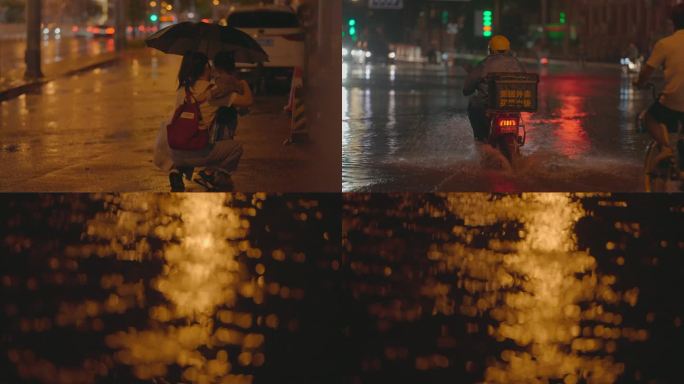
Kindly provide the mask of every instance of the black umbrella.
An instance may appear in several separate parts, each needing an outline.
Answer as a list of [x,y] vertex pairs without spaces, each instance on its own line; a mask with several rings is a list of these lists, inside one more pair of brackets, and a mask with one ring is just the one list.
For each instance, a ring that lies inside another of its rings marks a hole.
[[217,24],[183,22],[165,28],[157,32],[146,39],[146,45],[169,54],[183,55],[189,51],[202,52],[212,59],[218,52],[227,51],[233,53],[236,62],[247,63],[257,63],[268,61],[268,56],[256,40],[247,34],[235,28],[221,26]]

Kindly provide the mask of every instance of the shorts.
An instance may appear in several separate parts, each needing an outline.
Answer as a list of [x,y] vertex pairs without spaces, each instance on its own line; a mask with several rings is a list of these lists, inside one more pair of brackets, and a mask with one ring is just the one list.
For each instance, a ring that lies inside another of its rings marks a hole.
[[677,132],[679,124],[684,125],[684,112],[675,111],[661,104],[660,102],[656,101],[648,110],[648,114],[661,124],[665,125],[670,133]]

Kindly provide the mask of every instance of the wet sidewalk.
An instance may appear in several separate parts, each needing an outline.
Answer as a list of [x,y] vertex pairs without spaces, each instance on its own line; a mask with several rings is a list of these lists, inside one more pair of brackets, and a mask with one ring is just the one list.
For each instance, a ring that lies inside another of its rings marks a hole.
[[24,59],[24,54],[26,47],[26,42],[22,39],[6,39],[0,40],[0,101],[8,100],[18,96],[43,85],[50,81],[114,62],[119,58],[115,51],[113,39],[82,39],[70,37],[45,39],[41,42],[42,52],[42,70],[44,77],[40,79],[25,79],[26,66]]
[[[176,77],[181,58],[144,50],[131,50],[112,65],[49,82],[34,92],[0,104],[0,191],[98,192],[103,191],[169,191],[167,175],[153,166],[152,161],[155,139],[162,122],[172,114],[175,99]],[[312,172],[321,170],[315,163],[321,151],[315,148],[315,144],[281,145],[290,132],[290,117],[281,111],[287,100],[287,94],[258,96],[250,114],[241,120],[237,138],[244,146],[245,154],[238,170],[233,176],[238,191],[322,191],[332,189],[326,178],[312,177]],[[189,186],[191,191],[202,189]]]

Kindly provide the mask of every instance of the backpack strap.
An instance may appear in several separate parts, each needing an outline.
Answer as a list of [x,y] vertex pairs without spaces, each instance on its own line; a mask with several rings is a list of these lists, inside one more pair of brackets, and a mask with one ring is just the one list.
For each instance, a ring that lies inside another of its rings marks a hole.
[[186,97],[185,98],[185,102],[190,103],[194,100],[195,103],[197,103],[197,99],[193,96],[191,90],[190,92],[190,87],[187,87],[186,85],[185,90]]
[[184,101],[189,104],[193,103],[197,105],[197,111],[200,123],[203,119],[200,106],[201,103],[196,99],[190,90],[190,87],[185,86],[185,90],[186,96]]

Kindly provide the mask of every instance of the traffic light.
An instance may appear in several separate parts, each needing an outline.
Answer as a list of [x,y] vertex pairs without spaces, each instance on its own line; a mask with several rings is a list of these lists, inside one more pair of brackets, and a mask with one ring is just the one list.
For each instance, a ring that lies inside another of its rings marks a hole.
[[566,24],[566,13],[564,12],[560,12],[560,15],[559,20],[561,24]]
[[485,37],[491,37],[492,35],[492,11],[490,10],[484,10],[482,14],[483,19],[482,20],[483,30],[482,35]]
[[449,12],[445,10],[446,11],[443,11],[441,15],[442,23],[442,24],[447,25],[449,22]]
[[356,27],[357,23],[356,19],[352,19],[349,19],[348,23],[349,29],[348,28],[349,34],[349,35],[352,39],[352,40],[356,41],[357,37],[357,29]]
[[150,0],[148,4],[149,5],[148,14],[148,18],[151,23],[156,25],[160,20],[160,13],[162,9],[162,7],[161,0]]

